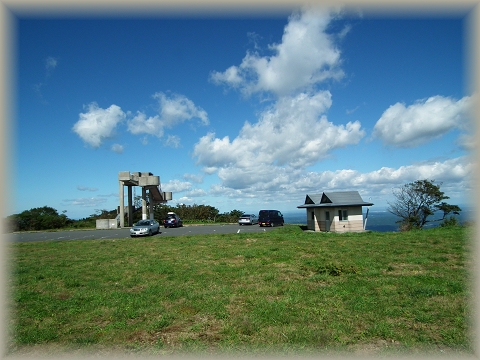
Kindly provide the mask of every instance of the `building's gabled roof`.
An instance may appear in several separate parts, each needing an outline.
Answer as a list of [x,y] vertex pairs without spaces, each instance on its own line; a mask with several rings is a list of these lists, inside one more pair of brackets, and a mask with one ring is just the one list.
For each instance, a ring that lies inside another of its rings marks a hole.
[[358,192],[359,191],[344,191],[342,192],[324,192],[321,194],[306,194],[305,204],[296,207],[299,208],[322,207],[350,206],[370,206],[374,203],[364,202],[363,200]]
[[316,194],[312,195],[307,195],[306,197],[305,204],[316,204],[320,202],[321,198],[321,194]]

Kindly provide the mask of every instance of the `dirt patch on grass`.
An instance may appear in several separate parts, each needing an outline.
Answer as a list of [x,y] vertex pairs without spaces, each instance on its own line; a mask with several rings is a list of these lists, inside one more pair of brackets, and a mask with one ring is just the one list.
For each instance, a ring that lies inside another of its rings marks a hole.
[[349,345],[347,349],[349,353],[350,352],[356,355],[365,356],[374,355],[385,351],[400,350],[401,346],[400,342],[393,340],[385,340],[381,339],[374,342],[361,344],[357,344]]
[[407,276],[424,274],[425,273],[425,269],[424,269],[419,265],[410,264],[402,263],[397,263],[399,264],[394,264],[390,265],[387,269],[383,270],[383,273],[386,274],[396,276]]
[[202,316],[198,315],[190,318],[184,322],[173,324],[159,332],[149,335],[153,338],[161,341],[164,347],[173,349],[177,348],[181,348],[183,343],[190,340],[201,340],[202,343],[212,347],[222,339],[221,332],[223,326],[221,321],[210,316]]

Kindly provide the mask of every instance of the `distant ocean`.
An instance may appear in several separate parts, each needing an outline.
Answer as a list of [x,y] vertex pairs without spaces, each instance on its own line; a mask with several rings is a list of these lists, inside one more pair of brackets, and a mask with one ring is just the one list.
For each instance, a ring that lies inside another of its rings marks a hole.
[[[395,222],[399,220],[399,218],[387,211],[374,211],[370,210],[368,214],[367,221],[366,230],[381,232],[394,232],[398,231],[398,224]],[[292,224],[306,224],[306,214],[305,210],[295,212],[283,212],[285,223]],[[462,211],[456,216],[459,222],[463,223],[474,220],[475,211],[471,209],[465,209],[461,207]],[[425,228],[430,228],[438,226],[440,222],[426,223]],[[430,220],[441,218],[442,214],[438,213],[428,219],[432,219]],[[365,217],[366,213],[364,212],[363,216]]]

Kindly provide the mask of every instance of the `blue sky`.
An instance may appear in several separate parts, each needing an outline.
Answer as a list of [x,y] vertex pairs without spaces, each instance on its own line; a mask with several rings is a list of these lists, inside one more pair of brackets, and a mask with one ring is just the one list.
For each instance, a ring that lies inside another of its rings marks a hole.
[[301,7],[290,10],[239,15],[206,13],[125,17],[75,17],[16,13],[15,58],[16,118],[12,125],[13,144],[12,155],[15,178],[9,214],[48,205],[75,219],[89,216],[100,209],[113,210],[119,205],[119,171],[150,172],[160,176],[162,191],[173,191],[172,204],[208,204],[224,212],[236,209],[252,213],[264,208],[275,208],[285,212],[298,211],[307,194],[329,191],[357,190],[379,210],[392,201],[392,189],[418,179],[435,179],[454,204],[466,204],[471,196],[473,168],[473,122],[469,115],[474,95],[469,84],[467,12],[454,12],[449,17],[425,13],[410,17],[384,13],[374,15],[366,11]]

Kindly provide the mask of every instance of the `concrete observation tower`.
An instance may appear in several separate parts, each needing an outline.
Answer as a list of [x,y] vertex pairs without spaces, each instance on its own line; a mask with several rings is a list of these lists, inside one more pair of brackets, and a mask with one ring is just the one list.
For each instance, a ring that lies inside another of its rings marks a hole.
[[[160,176],[155,176],[149,172],[135,172],[123,171],[118,173],[119,187],[119,196],[120,200],[119,213],[120,227],[124,228],[125,211],[126,209],[128,216],[128,226],[133,226],[133,210],[132,187],[135,186],[140,186],[142,189],[142,219],[153,219],[154,214],[153,209],[153,204],[164,203],[172,199],[172,192],[162,192],[160,185]],[[125,208],[124,201],[124,187],[128,186],[128,204]]]

